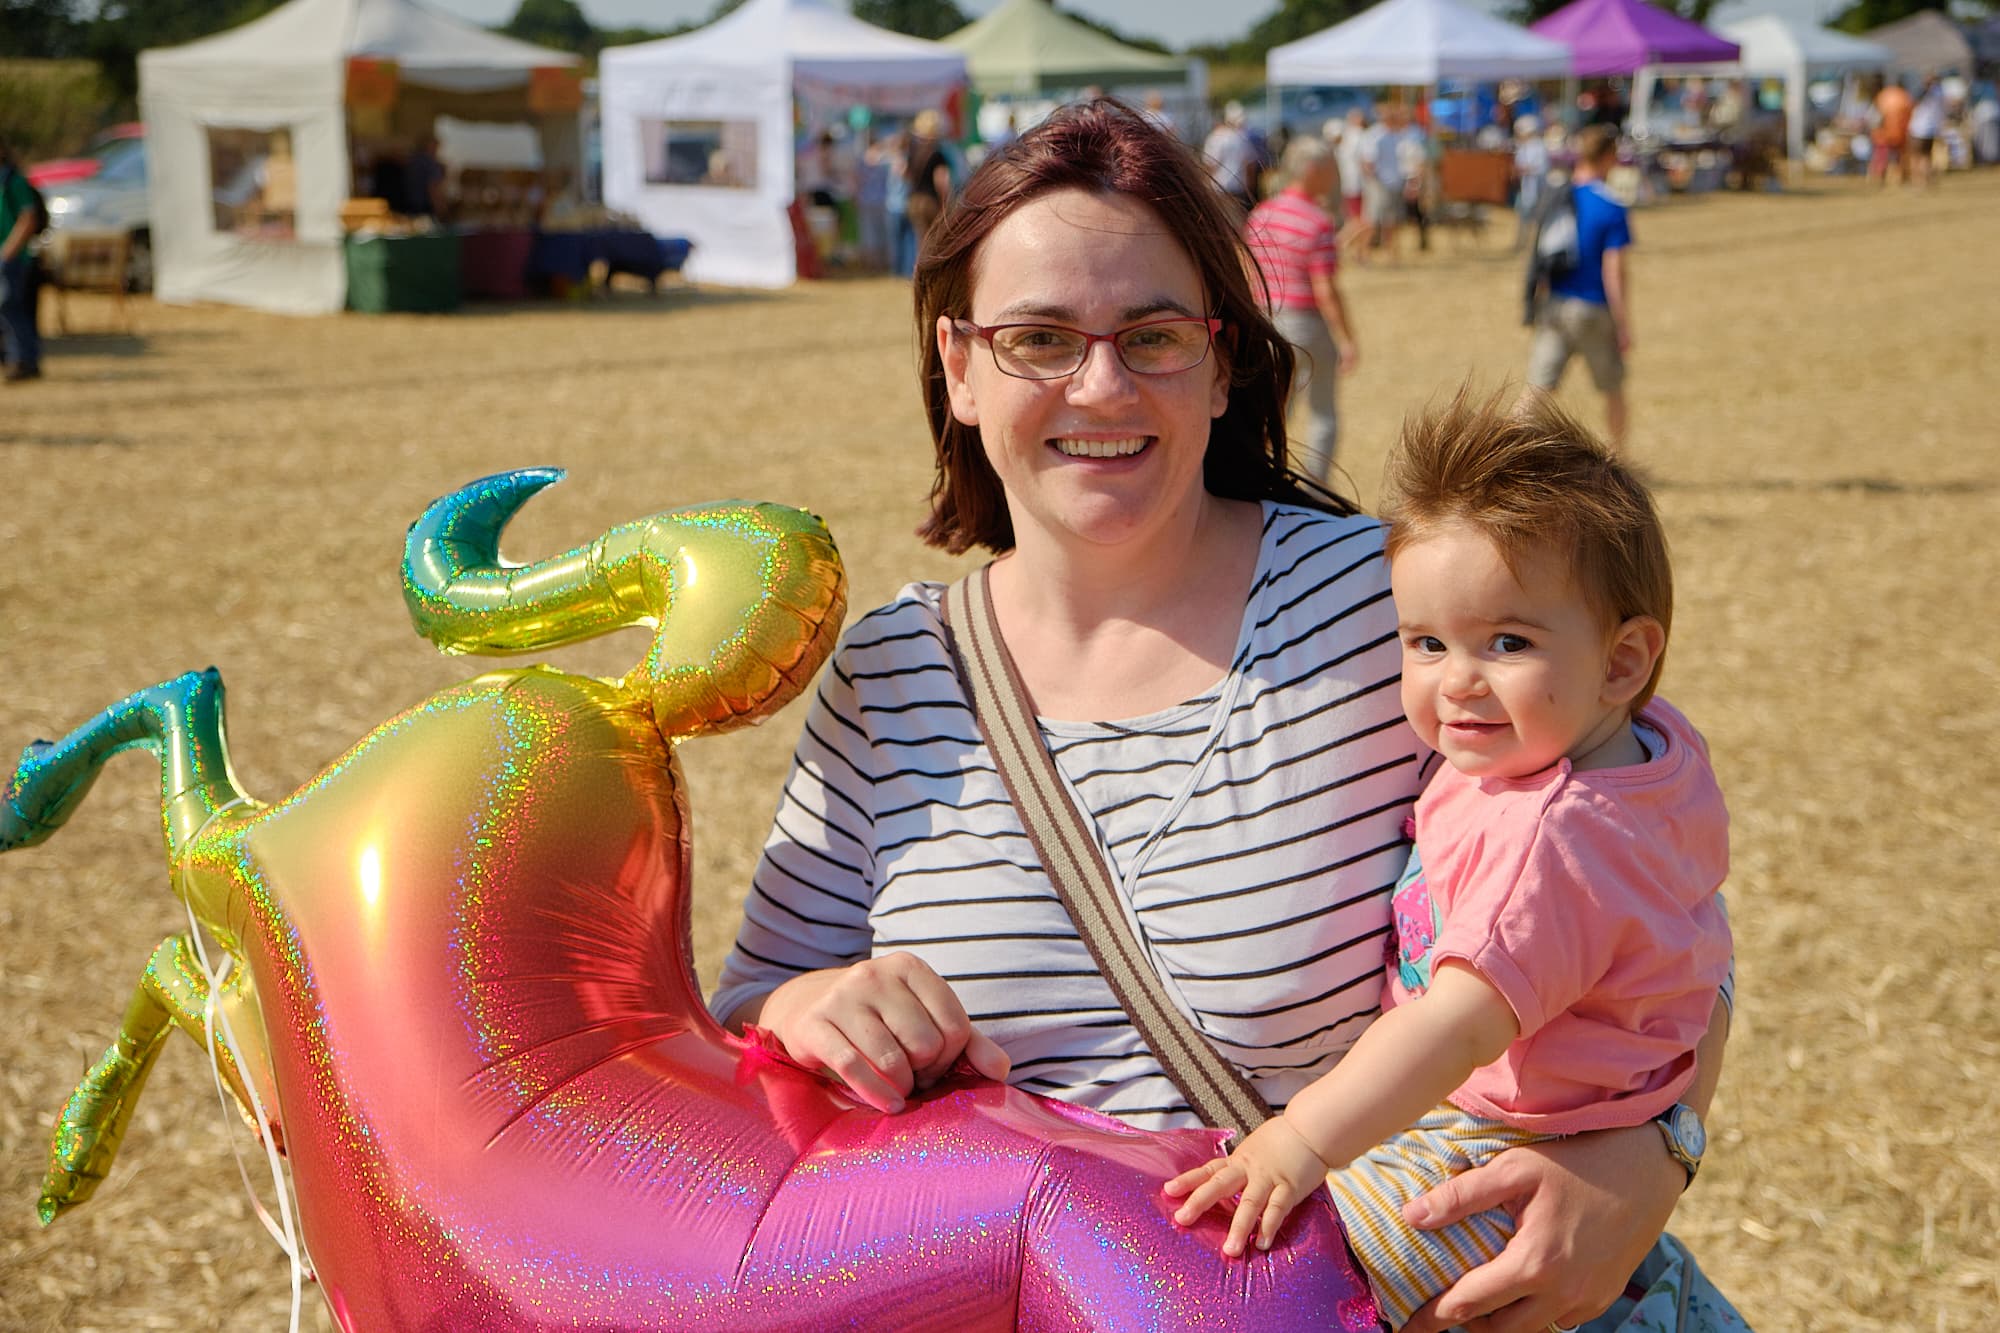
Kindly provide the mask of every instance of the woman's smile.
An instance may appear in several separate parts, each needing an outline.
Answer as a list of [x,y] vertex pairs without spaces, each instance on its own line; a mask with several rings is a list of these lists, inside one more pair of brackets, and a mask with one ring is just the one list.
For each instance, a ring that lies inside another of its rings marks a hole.
[[1070,458],[1105,459],[1121,459],[1139,456],[1152,442],[1154,437],[1141,435],[1106,439],[1087,436],[1063,436],[1052,439],[1050,443],[1057,451]]

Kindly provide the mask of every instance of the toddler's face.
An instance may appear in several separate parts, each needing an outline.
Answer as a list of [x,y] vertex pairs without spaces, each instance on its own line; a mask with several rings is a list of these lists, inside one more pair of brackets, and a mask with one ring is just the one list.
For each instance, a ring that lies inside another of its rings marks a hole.
[[1472,776],[1514,778],[1541,771],[1566,757],[1578,762],[1615,737],[1628,724],[1627,692],[1611,688],[1611,635],[1562,561],[1540,550],[1522,561],[1518,579],[1491,538],[1472,528],[1451,523],[1400,548],[1390,571],[1403,651],[1402,703],[1416,733],[1460,771]]

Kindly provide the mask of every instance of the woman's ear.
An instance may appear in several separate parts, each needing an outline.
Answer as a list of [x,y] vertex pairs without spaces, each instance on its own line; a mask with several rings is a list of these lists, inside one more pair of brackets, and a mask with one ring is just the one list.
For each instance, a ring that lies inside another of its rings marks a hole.
[[969,427],[977,427],[979,423],[975,399],[966,375],[970,352],[970,341],[957,332],[949,316],[939,315],[936,327],[937,343],[953,416],[962,424]]
[[1231,384],[1231,364],[1235,342],[1233,326],[1226,325],[1215,335],[1211,348],[1211,360],[1215,363],[1211,389],[1211,419],[1219,419],[1228,409]]
[[1658,620],[1648,615],[1627,618],[1613,632],[1607,652],[1602,701],[1608,705],[1625,705],[1635,698],[1652,678],[1654,669],[1664,652],[1667,634]]

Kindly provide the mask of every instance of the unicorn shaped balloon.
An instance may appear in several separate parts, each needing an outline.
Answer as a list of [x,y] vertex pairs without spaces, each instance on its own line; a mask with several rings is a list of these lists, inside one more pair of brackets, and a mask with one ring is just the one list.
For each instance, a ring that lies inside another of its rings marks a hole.
[[0,809],[0,851],[37,844],[58,829],[111,755],[134,746],[157,752],[172,886],[233,964],[213,987],[191,931],[166,938],[146,964],[118,1035],[59,1114],[41,1200],[43,1222],[86,1200],[111,1167],[148,1071],[175,1027],[214,1047],[220,1075],[254,1128],[287,1160],[299,1203],[299,1233],[342,1330],[976,1329],[1374,1329],[1374,1309],[1329,1206],[1303,1208],[1273,1250],[1235,1261],[1220,1254],[1221,1223],[1177,1228],[1158,1183],[1216,1152],[1216,1134],[1143,1132],[964,1073],[887,1117],[760,1041],[724,1033],[703,1007],[690,959],[688,810],[674,745],[758,721],[803,691],[831,648],[844,612],[844,576],[831,538],[814,516],[768,504],[729,503],[679,510],[615,528],[586,547],[526,567],[501,564],[498,538],[520,506],[559,472],[501,473],[437,501],[410,530],[405,593],[418,629],[449,653],[527,653],[635,624],[657,627],[641,664],[617,682],[525,666],[456,684],[382,725],[296,792],[267,806],[245,793],[230,770],[218,673],[195,672],[127,697],[61,741],[28,746]]

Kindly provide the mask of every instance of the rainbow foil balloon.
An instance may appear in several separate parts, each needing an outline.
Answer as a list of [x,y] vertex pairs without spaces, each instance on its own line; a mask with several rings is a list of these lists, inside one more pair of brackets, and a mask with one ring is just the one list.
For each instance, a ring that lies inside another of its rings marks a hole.
[[382,725],[298,791],[267,806],[238,789],[224,744],[222,683],[212,669],[135,693],[61,741],[28,747],[0,808],[0,850],[40,843],[59,827],[111,754],[137,746],[158,754],[171,884],[234,964],[212,988],[190,932],[165,939],[145,966],[119,1034],[59,1114],[40,1206],[44,1221],[85,1200],[110,1167],[150,1065],[176,1026],[205,1043],[225,1020],[238,1040],[218,1050],[219,1071],[247,1117],[289,1163],[304,1245],[338,1326],[353,1333],[429,1330],[1114,1329],[1374,1329],[1374,1308],[1324,1197],[1296,1213],[1279,1245],[1241,1261],[1220,1254],[1221,1220],[1178,1228],[1159,1184],[1217,1151],[1213,1133],[1148,1133],[966,1074],[952,1077],[894,1117],[867,1108],[763,1044],[721,1031],[701,1003],[690,958],[687,810],[673,748],[681,739],[756,722],[801,692],[830,650],[844,611],[844,576],[829,534],[811,514],[736,502],[677,511],[613,529],[583,549],[529,566],[502,566],[497,541],[511,515],[559,473],[529,470],[492,477],[436,502],[410,531],[406,595],[418,628],[447,652],[524,653],[639,623],[658,627],[642,663],[617,682],[532,667],[494,672],[452,687]]

